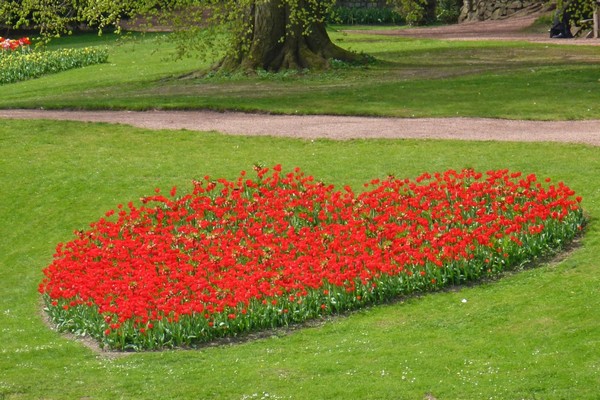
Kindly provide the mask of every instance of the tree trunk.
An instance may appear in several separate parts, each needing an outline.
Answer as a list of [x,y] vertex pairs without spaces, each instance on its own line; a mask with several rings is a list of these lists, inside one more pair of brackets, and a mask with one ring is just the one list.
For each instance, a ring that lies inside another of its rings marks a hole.
[[[325,23],[317,21],[300,23],[294,20],[289,4],[278,0],[258,0],[248,9],[246,26],[248,34],[239,41],[236,52],[223,60],[221,67],[227,70],[252,70],[263,69],[269,71],[277,71],[289,69],[326,69],[330,64],[331,58],[349,62],[359,60],[359,55],[343,49],[332,43],[325,28]],[[306,11],[311,15],[319,17],[319,10],[311,9],[307,0],[298,0],[298,10]]]

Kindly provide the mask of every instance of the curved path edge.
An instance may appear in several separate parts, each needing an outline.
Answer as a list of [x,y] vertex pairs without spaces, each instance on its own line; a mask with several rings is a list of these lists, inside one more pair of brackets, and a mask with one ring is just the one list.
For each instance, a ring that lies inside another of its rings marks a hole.
[[32,110],[12,109],[14,110],[0,110],[0,119],[42,119],[113,123],[124,124],[147,129],[160,129],[200,131],[218,131],[226,134],[276,136],[310,139],[324,138],[338,140],[369,138],[398,139],[402,138],[501,141],[578,143],[600,147],[600,120],[568,121],[532,121],[479,118],[398,118],[310,115],[284,115],[254,114],[238,112],[220,112],[204,110],[194,111],[96,111]]

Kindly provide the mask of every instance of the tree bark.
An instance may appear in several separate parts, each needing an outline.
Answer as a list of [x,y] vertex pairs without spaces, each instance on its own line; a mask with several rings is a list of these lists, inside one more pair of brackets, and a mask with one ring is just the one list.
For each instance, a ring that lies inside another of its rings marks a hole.
[[[359,60],[359,55],[343,49],[334,44],[329,37],[324,24],[317,17],[315,22],[304,22],[305,26],[292,18],[292,11],[288,3],[284,3],[280,0],[260,0],[253,3],[247,13],[248,34],[237,44],[237,51],[223,60],[221,67],[227,70],[252,70],[263,69],[269,71],[312,69],[320,70],[328,68],[332,59],[350,62]],[[311,9],[307,0],[299,0],[297,5],[300,9],[308,11],[309,15],[319,16],[319,10]]]

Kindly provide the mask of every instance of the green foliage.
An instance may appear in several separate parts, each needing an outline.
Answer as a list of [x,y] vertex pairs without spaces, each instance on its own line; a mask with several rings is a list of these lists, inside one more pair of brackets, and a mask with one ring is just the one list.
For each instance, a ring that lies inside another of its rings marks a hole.
[[585,23],[581,23],[581,21],[591,19],[593,13],[596,6],[596,0],[558,0],[557,5],[556,18],[561,19],[566,12],[569,15],[571,24],[577,26],[584,26],[586,25],[591,26],[591,22]]
[[346,25],[358,25],[356,24],[367,25],[396,24],[402,24],[404,21],[400,14],[393,9],[385,7],[382,8],[378,7],[361,8],[357,7],[335,7],[332,15],[329,19],[329,23],[336,23]]
[[84,23],[101,31],[109,26],[118,29],[121,18],[128,15],[136,10],[142,10],[143,1],[138,6],[132,7],[125,2],[114,2],[106,0],[63,0],[59,1],[35,0],[6,0],[0,8],[0,23],[20,29],[31,29],[39,31],[43,37],[48,38],[72,32],[74,28]]
[[415,26],[435,23],[450,24],[457,23],[462,5],[462,0],[388,0],[390,4],[394,6],[396,11],[406,20],[407,24]]
[[45,75],[96,64],[105,63],[108,58],[108,49],[99,47],[86,48],[77,49],[64,49],[52,51],[18,51],[12,52],[4,51],[0,51],[0,85],[39,77]]
[[414,26],[419,25],[423,25],[431,21],[427,21],[427,12],[428,0],[393,0],[393,5],[394,3],[398,12],[405,20],[408,25]]
[[462,0],[438,0],[436,6],[436,20],[441,23],[448,24],[457,23],[461,8],[463,3]]

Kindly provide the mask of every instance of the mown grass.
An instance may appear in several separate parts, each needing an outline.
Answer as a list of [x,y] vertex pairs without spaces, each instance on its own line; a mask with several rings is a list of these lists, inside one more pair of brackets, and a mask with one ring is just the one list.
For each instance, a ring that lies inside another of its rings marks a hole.
[[[0,87],[0,108],[31,107],[93,109],[103,108],[137,109],[204,108],[283,113],[376,115],[407,117],[444,116],[473,116],[518,119],[600,119],[600,75],[597,65],[600,60],[600,47],[539,44],[519,42],[479,42],[420,40],[370,34],[366,31],[348,34],[339,29],[330,31],[333,39],[344,47],[374,56],[378,61],[367,67],[340,67],[325,73],[289,74],[260,74],[250,77],[238,75],[228,76],[197,77],[194,72],[208,70],[214,59],[187,58],[177,62],[167,58],[172,46],[159,34],[143,40],[126,41],[112,48],[109,64],[85,68],[36,80]],[[58,40],[52,46],[62,46],[110,43],[116,39],[108,34],[100,39],[91,34]]]
[[[0,398],[13,399],[135,398],[139,399],[174,398],[231,399],[265,398],[286,399],[421,399],[428,395],[440,399],[594,399],[600,384],[600,351],[597,322],[600,318],[600,233],[597,222],[600,215],[600,148],[565,144],[392,140],[313,141],[264,137],[244,137],[182,131],[152,131],[102,124],[5,120],[0,122],[0,183],[5,190],[0,202],[0,354]],[[191,179],[208,175],[235,178],[241,169],[250,169],[255,162],[297,167],[336,185],[349,184],[359,191],[363,182],[390,174],[413,177],[422,172],[471,167],[482,170],[508,168],[563,180],[584,198],[583,204],[592,220],[579,245],[561,261],[548,262],[496,281],[376,307],[286,334],[278,333],[256,340],[193,351],[173,351],[133,354],[117,357],[97,353],[54,332],[43,324],[36,289],[57,242],[71,239],[71,231],[85,227],[115,205],[152,193],[155,187],[189,187]]]
[[[589,146],[560,144],[390,140],[357,140],[342,142],[224,136],[214,133],[152,131],[100,124],[0,120],[0,183],[4,189],[0,204],[0,398],[31,399],[197,398],[206,399],[286,398],[299,399],[420,399],[430,396],[440,399],[595,399],[600,382],[600,351],[597,322],[600,318],[600,233],[597,223],[600,212],[600,149]],[[482,169],[511,168],[563,180],[581,195],[592,221],[579,246],[562,261],[549,262],[497,281],[377,307],[287,334],[275,333],[262,339],[192,351],[144,353],[116,357],[97,353],[48,329],[43,322],[36,288],[58,242],[72,239],[71,231],[82,228],[116,205],[152,193],[154,187],[186,186],[194,178],[208,175],[235,178],[241,169],[250,169],[255,162],[297,167],[336,185],[349,184],[359,191],[362,182],[391,173],[413,177],[422,172],[467,167]],[[469,115],[537,119],[598,118],[600,48],[483,42],[479,43],[410,40],[367,35],[332,34],[343,45],[373,54],[381,61],[365,69],[339,69],[323,74],[175,79],[211,64],[190,59],[177,62],[166,61],[151,42],[128,42],[112,47],[109,63],[0,87],[0,107],[147,108],[220,108],[280,112],[429,116]],[[53,47],[113,43],[114,37],[75,36]]]

